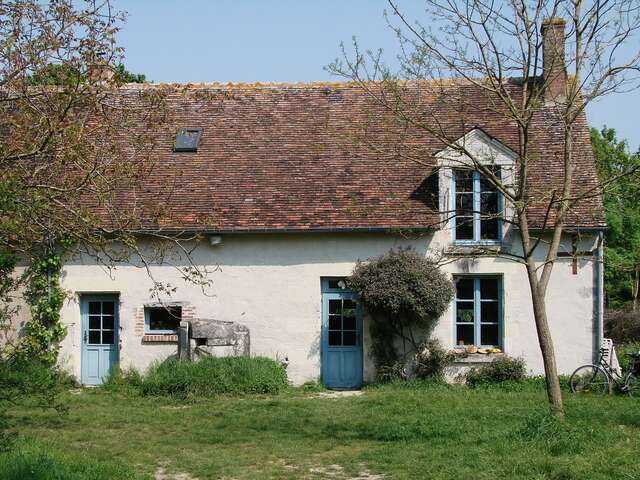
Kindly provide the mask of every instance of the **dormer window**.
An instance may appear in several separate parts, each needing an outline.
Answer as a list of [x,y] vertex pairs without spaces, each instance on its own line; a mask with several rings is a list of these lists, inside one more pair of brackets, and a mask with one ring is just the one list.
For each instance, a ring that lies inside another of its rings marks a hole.
[[202,128],[182,128],[177,131],[174,148],[174,152],[197,152],[199,142],[202,132]]
[[[455,203],[455,215],[453,219],[453,226],[454,240],[462,242],[494,242],[499,241],[501,233],[501,195],[495,186],[488,180],[482,177],[480,172],[468,169],[453,169],[453,191]],[[494,171],[496,177],[500,178],[500,168],[495,166]]]

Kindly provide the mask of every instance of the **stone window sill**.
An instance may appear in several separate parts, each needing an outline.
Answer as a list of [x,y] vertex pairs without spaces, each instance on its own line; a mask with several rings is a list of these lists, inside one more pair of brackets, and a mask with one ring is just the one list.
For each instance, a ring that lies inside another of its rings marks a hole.
[[147,343],[178,343],[178,336],[175,334],[163,334],[155,335],[145,334],[142,338],[142,342]]
[[461,353],[456,355],[455,364],[470,364],[485,363],[489,363],[496,359],[504,356],[504,353],[487,353],[483,354],[479,353]]

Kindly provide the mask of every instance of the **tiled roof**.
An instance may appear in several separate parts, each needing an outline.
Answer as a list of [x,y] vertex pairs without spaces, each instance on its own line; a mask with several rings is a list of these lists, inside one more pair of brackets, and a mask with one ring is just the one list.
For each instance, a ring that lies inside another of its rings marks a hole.
[[[440,218],[434,199],[438,185],[433,180],[434,155],[445,146],[434,137],[397,121],[356,85],[347,83],[312,83],[308,84],[173,85],[125,86],[120,91],[128,102],[135,103],[143,92],[156,89],[166,95],[166,120],[154,133],[153,171],[139,187],[121,188],[115,197],[118,205],[136,212],[144,229],[228,231],[428,228],[436,227]],[[424,91],[415,90],[417,110],[424,107],[433,114],[424,118],[424,122],[436,122],[453,139],[473,128],[480,128],[515,151],[519,151],[517,130],[513,124],[495,113],[495,104],[468,84],[452,82]],[[545,195],[561,185],[562,132],[553,120],[553,115],[543,109],[536,117],[533,130],[531,183],[538,196]],[[597,183],[586,118],[581,118],[575,137],[575,190],[584,191]],[[582,227],[599,227],[605,223],[599,196],[590,196],[571,216],[569,224]],[[184,127],[203,128],[198,150],[194,153],[176,153],[172,149],[176,131]],[[540,223],[547,208],[541,201],[532,217],[533,223]],[[160,218],[149,214],[159,206],[164,210]]]

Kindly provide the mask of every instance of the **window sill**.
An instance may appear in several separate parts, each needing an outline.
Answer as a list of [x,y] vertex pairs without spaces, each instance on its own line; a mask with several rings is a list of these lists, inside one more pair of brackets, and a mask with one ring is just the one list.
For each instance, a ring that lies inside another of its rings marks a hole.
[[496,359],[505,356],[504,352],[496,353],[467,353],[463,351],[458,351],[460,352],[455,352],[456,357],[454,361],[455,364],[470,364],[489,363]]
[[457,255],[482,254],[498,254],[502,248],[502,242],[454,242],[446,251],[447,255],[453,256]]
[[142,338],[142,342],[147,343],[178,343],[178,334],[145,334]]

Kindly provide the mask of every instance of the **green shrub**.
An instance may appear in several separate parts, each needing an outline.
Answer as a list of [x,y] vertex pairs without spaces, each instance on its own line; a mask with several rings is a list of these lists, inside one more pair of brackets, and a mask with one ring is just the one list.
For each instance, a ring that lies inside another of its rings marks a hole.
[[619,345],[615,345],[616,354],[619,360],[620,365],[622,368],[625,375],[632,367],[631,362],[631,358],[626,354],[631,353],[640,352],[640,342],[633,342]]
[[111,391],[139,391],[142,385],[142,376],[139,371],[134,368],[121,369],[117,367],[112,369],[110,373],[104,381],[100,388]]
[[444,378],[446,369],[452,365],[455,359],[455,355],[443,347],[437,339],[430,339],[423,343],[415,356],[415,363],[413,373],[416,378],[421,379]]
[[83,456],[51,449],[28,439],[23,439],[15,448],[0,454],[0,480],[122,480],[136,478],[135,473],[129,468],[113,462],[96,461],[95,457]]
[[146,395],[160,395],[175,396],[180,398],[193,397],[208,397],[223,394],[255,394],[278,393],[288,386],[286,371],[280,363],[271,359],[263,357],[207,357],[195,362],[180,361],[172,359],[153,365],[144,376],[141,387],[142,393]]
[[[417,351],[422,338],[428,337],[441,315],[445,311],[454,295],[454,286],[449,276],[442,271],[436,262],[413,250],[392,250],[386,254],[376,257],[365,263],[358,262],[348,280],[349,287],[357,293],[371,317],[369,332],[371,336],[371,351],[379,377],[389,377],[388,371],[397,371],[396,363],[400,361],[402,370],[410,355]],[[398,345],[402,345],[403,352],[398,351]]]
[[519,358],[512,358],[507,356],[503,356],[497,358],[491,362],[479,367],[472,368],[466,375],[466,381],[469,386],[475,386],[483,384],[492,384],[508,382],[516,382],[524,380],[526,376],[526,368],[524,360]]

